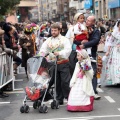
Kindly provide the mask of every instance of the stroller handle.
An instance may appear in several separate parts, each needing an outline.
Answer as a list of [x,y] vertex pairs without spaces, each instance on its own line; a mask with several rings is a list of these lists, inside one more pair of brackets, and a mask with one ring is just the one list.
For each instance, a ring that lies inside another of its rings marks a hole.
[[[46,57],[51,53],[48,53],[44,56]],[[56,56],[56,60],[58,60],[59,56]],[[54,51],[50,52],[54,54]]]

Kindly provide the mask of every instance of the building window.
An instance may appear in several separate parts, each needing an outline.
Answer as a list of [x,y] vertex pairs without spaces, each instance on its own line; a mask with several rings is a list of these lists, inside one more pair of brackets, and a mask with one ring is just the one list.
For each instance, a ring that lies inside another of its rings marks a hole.
[[53,10],[52,13],[55,14],[56,14],[56,10]]
[[95,7],[98,7],[98,1],[95,2]]

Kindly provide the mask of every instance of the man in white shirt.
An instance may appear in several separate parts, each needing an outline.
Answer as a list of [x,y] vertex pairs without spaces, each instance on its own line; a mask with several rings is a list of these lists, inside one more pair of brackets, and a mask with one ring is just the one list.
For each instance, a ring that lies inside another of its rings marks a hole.
[[68,39],[60,34],[60,26],[56,23],[52,25],[51,28],[52,37],[48,38],[43,44],[40,50],[40,54],[41,54],[45,55],[49,53],[48,60],[48,61],[50,60],[54,60],[58,55],[57,66],[57,79],[56,84],[57,100],[58,100],[60,105],[63,104],[63,100],[64,98],[66,99],[68,98],[69,90],[70,90],[69,88],[69,84],[71,76],[70,77],[69,62],[69,56],[71,52],[71,45]]

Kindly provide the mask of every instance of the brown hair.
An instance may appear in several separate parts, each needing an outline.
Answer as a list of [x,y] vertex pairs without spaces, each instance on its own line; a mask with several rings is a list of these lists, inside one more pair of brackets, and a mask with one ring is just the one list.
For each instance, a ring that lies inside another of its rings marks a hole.
[[120,20],[118,20],[117,26],[118,28],[120,24]]
[[52,28],[56,29],[61,30],[60,25],[56,23],[55,23],[51,25],[51,30]]

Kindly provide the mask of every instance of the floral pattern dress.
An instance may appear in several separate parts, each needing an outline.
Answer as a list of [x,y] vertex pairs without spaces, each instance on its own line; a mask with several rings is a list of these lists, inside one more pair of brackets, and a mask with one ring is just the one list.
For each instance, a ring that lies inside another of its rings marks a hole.
[[120,47],[117,47],[117,45],[120,45],[120,31],[117,31],[112,34],[113,35],[112,38],[113,36],[112,40],[113,39],[111,44],[112,44],[109,56],[108,55],[108,59],[106,63],[105,76],[105,85],[112,85],[119,84],[120,82]]

